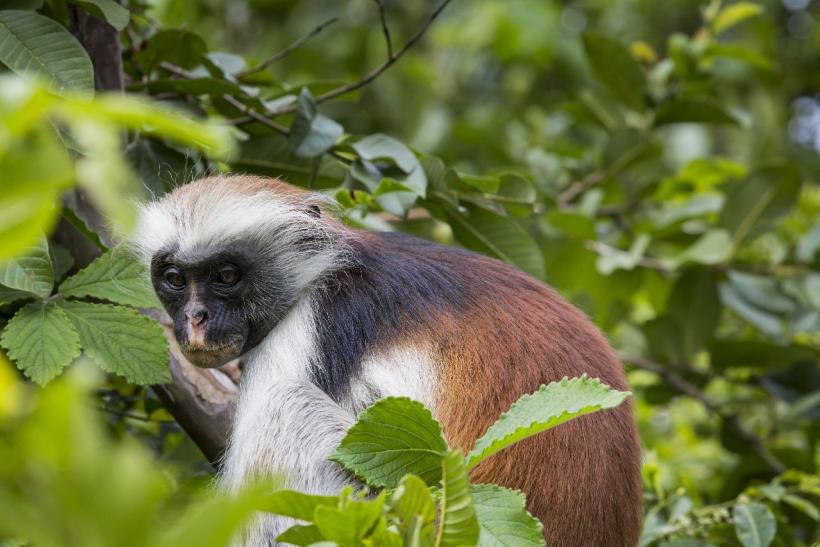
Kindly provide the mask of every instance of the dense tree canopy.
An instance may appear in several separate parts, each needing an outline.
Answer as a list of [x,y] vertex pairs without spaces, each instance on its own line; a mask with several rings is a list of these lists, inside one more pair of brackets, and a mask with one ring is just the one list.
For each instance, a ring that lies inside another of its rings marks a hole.
[[[75,545],[222,544],[252,507],[284,505],[255,490],[237,501],[197,491],[222,447],[233,391],[186,376],[171,346],[171,367],[156,300],[138,263],[114,243],[133,227],[135,203],[211,172],[244,172],[276,176],[336,198],[348,223],[365,229],[403,231],[505,260],[553,286],[588,314],[609,338],[628,370],[644,450],[645,518],[642,545],[810,545],[820,534],[820,365],[820,12],[811,0],[721,1],[367,0],[6,0],[0,9],[0,345],[12,366],[0,362],[0,505],[0,545]],[[494,493],[473,491],[479,521]],[[457,474],[465,463],[448,451],[441,465]],[[108,531],[101,514],[136,527]],[[399,514],[400,499],[387,500],[385,515]],[[401,488],[427,491],[415,478]],[[105,372],[104,379],[88,373],[91,363]]]

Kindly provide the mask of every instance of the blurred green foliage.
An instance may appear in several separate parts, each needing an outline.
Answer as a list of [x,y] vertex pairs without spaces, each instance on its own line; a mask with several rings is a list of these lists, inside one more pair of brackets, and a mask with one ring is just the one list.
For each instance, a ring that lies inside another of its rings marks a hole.
[[[230,157],[219,125],[217,141],[195,141],[199,130],[146,105],[117,97],[88,98],[92,67],[80,50],[68,67],[43,65],[37,75],[62,95],[43,92],[12,79],[0,84],[0,253],[7,258],[32,244],[61,216],[96,240],[100,231],[72,201],[57,201],[68,186],[82,185],[97,206],[127,230],[130,207],[121,195],[158,194],[209,171],[230,170],[276,176],[335,195],[351,223],[373,229],[400,230],[499,257],[550,283],[587,312],[608,336],[628,366],[645,453],[646,509],[644,545],[748,544],[729,523],[775,524],[774,545],[807,545],[818,536],[817,484],[820,406],[820,160],[820,36],[817,3],[803,0],[748,2],[654,1],[453,0],[415,45],[373,81],[339,97],[333,94],[378,67],[421,29],[437,5],[425,0],[384,1],[392,48],[387,47],[377,4],[366,0],[174,0],[130,1],[127,24],[121,11],[104,12],[107,2],[12,1],[18,12],[0,11],[0,29],[21,20],[54,33],[53,43],[77,52],[70,32],[78,9],[88,9],[119,27],[127,89],[192,118],[228,120],[238,146]],[[114,416],[111,421],[161,450],[172,424],[150,423],[168,420],[148,391],[113,380],[105,396],[149,422]],[[27,75],[32,66],[0,39],[0,64]],[[25,301],[4,296],[14,288],[1,279],[2,318],[11,319]],[[52,302],[52,290],[31,285],[31,299]],[[51,288],[76,267],[53,278]]]

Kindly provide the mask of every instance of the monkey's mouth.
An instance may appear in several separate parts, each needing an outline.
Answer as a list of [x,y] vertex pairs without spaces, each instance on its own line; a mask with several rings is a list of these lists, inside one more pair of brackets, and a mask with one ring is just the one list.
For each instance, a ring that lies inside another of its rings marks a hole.
[[180,343],[180,348],[184,356],[193,364],[198,367],[205,368],[212,368],[220,366],[239,356],[243,342],[243,338],[239,337],[225,343],[219,344],[192,345],[184,343]]

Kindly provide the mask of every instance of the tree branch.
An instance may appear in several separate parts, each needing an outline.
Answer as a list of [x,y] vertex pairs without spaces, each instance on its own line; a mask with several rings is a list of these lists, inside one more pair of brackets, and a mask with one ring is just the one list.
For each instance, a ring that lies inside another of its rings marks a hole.
[[288,56],[289,54],[303,45],[315,36],[322,32],[327,27],[337,22],[339,18],[333,17],[319,25],[310,32],[275,54],[258,65],[241,70],[233,74],[235,78],[240,79],[249,75],[260,72],[272,65]]
[[384,5],[382,0],[374,0],[377,5],[378,4],[380,21],[383,32],[385,39],[386,46],[388,59],[393,58],[393,53],[392,42],[389,28],[387,23]]
[[[380,65],[357,81],[338,87],[316,97],[316,102],[321,103],[360,89],[366,86],[377,78],[400,59],[406,52],[416,44],[435,20],[449,3],[452,0],[444,0],[438,6],[428,17],[422,25],[400,49],[394,53],[390,54],[386,60]],[[278,116],[296,111],[298,107],[297,105],[291,105],[270,113],[274,116]],[[389,48],[392,49],[392,43]]]
[[781,473],[786,470],[786,466],[768,450],[762,438],[742,425],[736,415],[727,413],[716,403],[707,396],[701,389],[678,374],[672,369],[640,356],[620,355],[620,359],[641,369],[649,371],[659,375],[666,384],[679,392],[697,400],[709,411],[721,419],[739,437],[750,446],[753,450],[766,464],[774,473]]

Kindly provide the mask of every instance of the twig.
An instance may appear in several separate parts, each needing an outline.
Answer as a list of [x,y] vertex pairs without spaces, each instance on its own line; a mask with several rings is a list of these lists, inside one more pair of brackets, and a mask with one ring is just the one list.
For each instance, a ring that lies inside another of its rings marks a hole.
[[240,101],[227,94],[223,94],[221,98],[254,120],[272,129],[285,136],[289,136],[290,132],[288,128],[269,119],[265,116],[257,112],[253,109],[247,106]]
[[665,383],[677,391],[697,400],[708,410],[724,421],[727,426],[749,445],[760,458],[776,473],[781,473],[786,470],[786,466],[775,456],[769,451],[761,437],[744,427],[739,421],[736,415],[727,413],[716,403],[712,400],[699,388],[668,367],[662,365],[640,356],[620,355],[621,360],[632,364],[639,368],[652,372],[660,376]]
[[600,171],[596,171],[586,176],[582,180],[573,182],[572,184],[557,197],[557,202],[562,205],[567,205],[580,195],[590,188],[602,182],[605,178],[605,173]]
[[384,5],[382,0],[374,0],[378,6],[379,10],[379,15],[382,28],[385,37],[388,59],[393,57],[392,41],[388,25],[387,24],[385,10]]
[[282,50],[278,52],[258,65],[241,70],[233,74],[235,78],[240,79],[247,76],[264,70],[272,65],[288,56],[292,52],[303,45],[315,36],[322,32],[324,29],[338,21],[338,17],[334,17],[318,25],[310,32],[297,40]]
[[[336,88],[316,97],[315,99],[317,103],[324,102],[357,90],[363,88],[377,78],[390,67],[394,64],[412,47],[418,42],[433,22],[450,2],[452,0],[444,0],[438,6],[428,17],[422,25],[400,49],[391,55],[380,65],[364,76],[359,80]],[[273,115],[280,115],[293,112],[299,107],[296,105],[292,105],[278,110]]]
[[[286,136],[290,134],[288,128],[269,119],[228,94],[223,94],[219,96],[248,117]],[[165,61],[161,61],[160,67],[169,72],[183,79],[192,79],[195,77],[184,69],[172,63]]]

